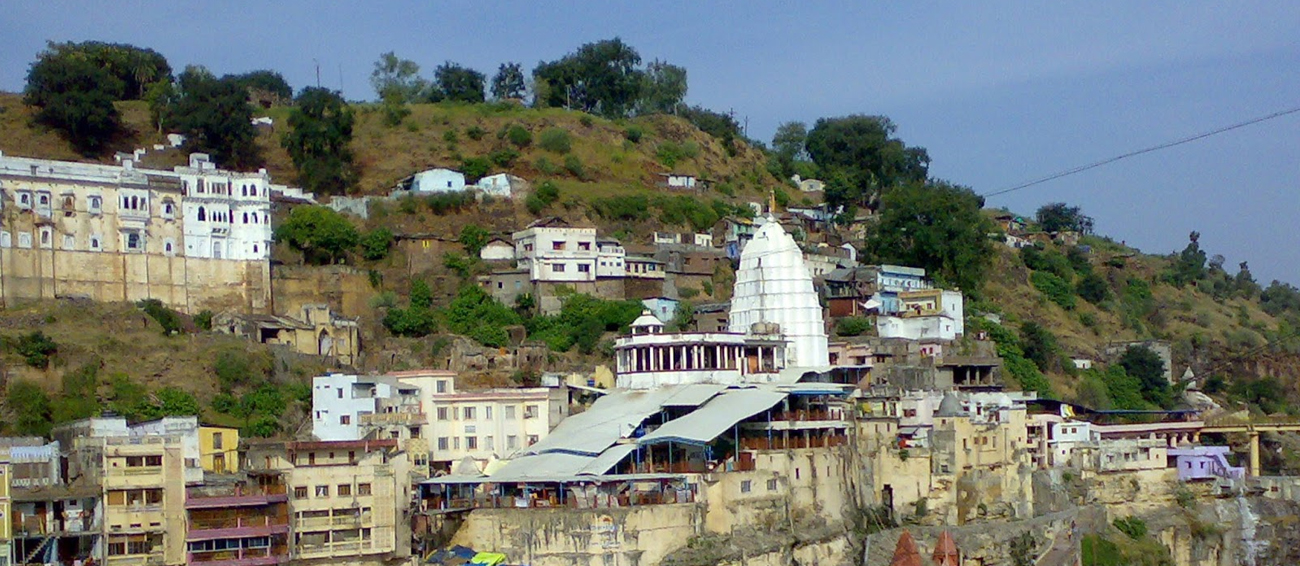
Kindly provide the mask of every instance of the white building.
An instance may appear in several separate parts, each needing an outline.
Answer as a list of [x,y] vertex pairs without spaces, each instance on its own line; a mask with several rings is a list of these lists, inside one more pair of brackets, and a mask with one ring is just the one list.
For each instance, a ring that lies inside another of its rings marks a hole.
[[460,192],[466,189],[465,175],[453,170],[442,168],[436,168],[417,173],[413,178],[410,190],[414,192]]
[[885,338],[904,338],[912,340],[928,339],[954,340],[964,334],[964,299],[959,291],[935,289],[899,292],[897,298],[899,307],[897,316],[877,316],[877,327],[878,335]]
[[527,186],[527,182],[522,178],[506,173],[501,173],[481,178],[474,186],[486,195],[503,198],[511,198],[516,191],[522,190]]
[[878,335],[883,338],[903,338],[911,340],[931,339],[954,340],[958,337],[956,330],[957,325],[954,319],[946,315],[940,315],[909,317],[885,316],[877,316],[876,326]]
[[512,235],[518,267],[529,270],[531,281],[560,282],[574,282],[595,281],[599,254],[596,244],[596,232],[594,228],[572,227],[562,220],[555,218],[537,220],[527,228]]
[[[189,166],[176,168],[182,184],[183,201],[185,253],[187,257],[246,260],[269,259],[272,240],[272,230],[270,210],[270,178],[264,168],[257,173],[241,173],[218,170],[205,153],[190,155]],[[163,201],[162,218],[175,220],[176,216],[175,205]],[[129,195],[120,195],[125,200]]]
[[596,242],[598,254],[598,261],[596,269],[596,277],[623,277],[626,271],[625,264],[626,253],[625,249],[618,240],[611,238],[597,238]]
[[318,440],[329,441],[358,440],[362,438],[361,417],[379,412],[379,399],[393,397],[396,389],[392,381],[372,376],[361,376],[345,374],[331,374],[313,378],[312,397],[313,433]]
[[631,335],[616,339],[615,350],[617,374],[616,384],[619,389],[655,389],[668,386],[696,384],[734,385],[748,383],[770,383],[782,380],[782,372],[787,366],[787,341],[767,325],[758,324],[753,332],[708,332],[664,333],[664,322],[647,310],[631,324]]
[[780,334],[790,343],[786,353],[789,365],[803,367],[823,367],[829,365],[827,338],[822,317],[822,309],[800,249],[792,237],[777,222],[770,220],[761,226],[741,253],[731,305],[729,328],[732,333],[746,333],[757,323],[777,324]]
[[446,469],[453,463],[468,457],[481,462],[506,457],[520,449],[530,446],[546,436],[568,413],[567,393],[563,389],[543,387],[460,392],[455,389],[455,375],[451,372],[417,370],[387,374],[403,383],[419,388],[420,404],[427,409],[427,421],[419,433],[429,447],[428,456],[429,467]]
[[695,175],[680,173],[660,173],[659,175],[664,178],[663,184],[669,188],[674,189],[695,189],[699,183]]
[[128,436],[135,438],[167,436],[178,438],[180,442],[185,471],[185,484],[198,484],[204,481],[204,470],[202,466],[198,418],[194,416],[170,416],[135,424],[128,427]]
[[513,243],[501,238],[492,238],[480,251],[480,259],[487,261],[513,261],[515,258],[515,249]]

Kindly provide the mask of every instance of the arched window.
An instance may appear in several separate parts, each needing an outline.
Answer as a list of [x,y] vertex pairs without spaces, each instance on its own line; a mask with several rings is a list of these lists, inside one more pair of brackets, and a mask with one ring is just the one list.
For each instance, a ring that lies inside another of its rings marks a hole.
[[199,221],[206,221],[206,213],[205,208],[201,206],[198,210],[198,215],[197,217]]
[[248,224],[249,222],[249,217],[248,213],[243,213],[243,224]]

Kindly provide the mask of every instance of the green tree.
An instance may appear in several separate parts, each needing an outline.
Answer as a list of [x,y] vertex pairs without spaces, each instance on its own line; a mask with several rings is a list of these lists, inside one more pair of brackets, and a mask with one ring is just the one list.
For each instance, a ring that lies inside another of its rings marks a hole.
[[1080,297],[1092,304],[1099,304],[1110,298],[1110,287],[1106,280],[1100,275],[1094,272],[1089,272],[1080,279],[1077,287],[1077,291]]
[[1056,274],[1045,271],[1036,271],[1031,274],[1030,280],[1032,285],[1050,300],[1065,309],[1072,310],[1076,307],[1075,291],[1069,282]]
[[180,95],[172,112],[176,126],[186,137],[186,146],[189,151],[199,151],[211,154],[220,165],[236,170],[254,168],[263,162],[256,140],[256,131],[252,124],[252,108],[248,103],[247,89],[230,76],[218,79],[205,69],[191,66],[182,73],[179,80]]
[[1260,287],[1253,277],[1249,269],[1247,262],[1244,261],[1239,264],[1239,271],[1234,277],[1233,282],[1233,286],[1236,293],[1240,296],[1249,299],[1253,299],[1262,292]]
[[85,59],[70,57],[57,57],[45,52],[29,70],[23,101],[28,105],[38,107],[35,120],[57,130],[83,155],[94,156],[103,153],[121,129],[120,115],[113,104],[117,93],[123,89],[122,82],[104,69]]
[[613,118],[626,116],[634,107],[640,97],[643,71],[639,70],[641,58],[637,51],[618,38],[584,44],[573,52],[556,61],[540,63],[533,71],[536,105],[548,107],[565,107]]
[[308,87],[301,92],[288,119],[290,130],[284,134],[281,144],[288,152],[298,172],[299,182],[304,188],[329,194],[343,194],[356,183],[357,174],[350,145],[353,136],[354,114],[339,93],[316,87]]
[[294,99],[292,88],[280,73],[269,70],[258,70],[250,72],[231,76],[231,80],[244,89],[248,98],[263,105],[282,105]]
[[772,144],[773,151],[785,167],[791,165],[794,161],[807,159],[807,152],[805,146],[808,135],[808,128],[803,122],[791,121],[779,125],[773,137]]
[[1194,231],[1189,234],[1189,244],[1176,258],[1171,268],[1170,279],[1173,284],[1180,287],[1204,278],[1206,274],[1206,268],[1207,254],[1199,248],[1199,232]]
[[683,106],[678,109],[678,114],[700,130],[728,144],[732,141],[743,136],[739,124],[731,114],[716,112],[700,106],[687,107]]
[[49,434],[52,425],[51,416],[51,402],[49,396],[37,385],[28,381],[14,381],[9,385],[6,396],[6,403],[14,415],[13,431],[19,435],[45,436]]
[[305,261],[315,264],[336,263],[359,243],[360,237],[356,229],[344,216],[333,210],[323,206],[312,205],[294,207],[287,219],[274,230],[274,240],[284,242],[303,252]]
[[164,335],[172,335],[181,333],[184,329],[183,317],[177,312],[167,307],[158,299],[149,298],[138,301],[135,305],[160,324]]
[[198,415],[200,411],[199,403],[191,393],[176,387],[164,387],[157,392],[156,396],[163,416],[187,416]]
[[373,261],[381,260],[387,257],[394,242],[394,234],[386,227],[382,226],[368,232],[362,238],[360,244],[363,257],[368,260]]
[[550,152],[561,154],[566,154],[571,150],[572,140],[568,131],[560,128],[548,128],[542,132],[539,138],[539,147]]
[[1141,395],[1147,401],[1155,405],[1166,407],[1170,406],[1173,401],[1169,382],[1165,378],[1165,364],[1158,354],[1149,348],[1141,345],[1130,345],[1119,358],[1118,363],[1124,370],[1125,374],[1136,379],[1141,387]]
[[40,330],[36,330],[30,333],[21,335],[15,340],[14,351],[23,358],[28,366],[39,369],[47,369],[54,355],[58,353],[58,344]]
[[1026,321],[1021,325],[1020,334],[1020,343],[1025,357],[1031,361],[1043,372],[1056,371],[1061,371],[1061,356],[1055,335],[1047,329],[1033,321]]
[[1083,214],[1080,207],[1067,205],[1066,203],[1056,202],[1044,205],[1036,211],[1036,219],[1043,231],[1047,232],[1074,231],[1083,234],[1091,234],[1094,222],[1092,218]]
[[390,102],[400,105],[416,101],[421,98],[429,86],[427,82],[419,77],[419,65],[411,61],[398,58],[393,51],[382,54],[375,64],[371,76],[371,84],[380,99],[386,104]]
[[152,83],[147,89],[144,99],[149,109],[151,122],[155,125],[157,132],[161,133],[172,125],[176,105],[179,100],[179,91],[175,83],[169,79]]
[[930,159],[924,148],[907,146],[903,141],[893,136],[897,128],[889,118],[882,116],[853,115],[844,117],[819,119],[807,135],[806,148],[810,157],[820,170],[837,174],[840,182],[831,184],[826,191],[827,202],[834,206],[851,204],[875,209],[882,195],[895,188],[922,182],[927,178]]
[[656,59],[647,65],[642,75],[642,81],[640,99],[637,103],[637,114],[652,114],[656,113],[673,114],[680,107],[687,91],[687,72],[685,68]]
[[978,294],[993,254],[987,235],[992,229],[991,222],[980,212],[984,201],[968,188],[937,181],[910,183],[886,194],[879,221],[868,236],[866,249],[872,257],[884,262],[922,267],[948,284],[956,285],[969,294]]
[[491,91],[493,98],[498,100],[515,99],[522,99],[526,93],[526,81],[521,64],[513,62],[502,63],[492,80]]
[[152,83],[170,80],[172,70],[165,57],[153,49],[143,48],[128,44],[88,41],[79,43],[71,42],[60,43],[48,42],[47,49],[37,56],[41,59],[63,59],[84,61],[95,67],[103,70],[114,79],[113,88],[110,92],[114,100],[130,100],[143,98]]
[[447,61],[435,69],[434,87],[430,97],[432,101],[447,101],[473,103],[482,103],[485,99],[484,89],[485,78],[482,73],[455,63]]
[[475,224],[470,224],[463,227],[459,234],[458,241],[464,246],[466,253],[473,257],[477,257],[482,249],[488,242],[491,236],[490,232],[483,228]]

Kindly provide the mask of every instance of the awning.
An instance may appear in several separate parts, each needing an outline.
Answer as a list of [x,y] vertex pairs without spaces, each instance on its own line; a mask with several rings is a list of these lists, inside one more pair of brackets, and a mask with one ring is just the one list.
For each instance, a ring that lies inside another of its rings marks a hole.
[[637,444],[646,445],[667,442],[675,442],[700,445],[706,444],[730,429],[741,421],[769,409],[787,397],[786,393],[761,389],[727,390],[697,410],[677,419],[671,421],[639,439]]

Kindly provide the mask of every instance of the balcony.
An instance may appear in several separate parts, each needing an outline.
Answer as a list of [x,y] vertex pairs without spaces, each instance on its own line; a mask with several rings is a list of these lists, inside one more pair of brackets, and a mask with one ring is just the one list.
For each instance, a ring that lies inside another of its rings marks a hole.
[[53,514],[48,514],[44,516],[26,516],[19,514],[15,514],[11,523],[14,537],[41,537],[49,535],[74,534],[99,534],[101,524],[97,517],[86,517],[81,519],[65,520]]
[[285,485],[269,485],[260,487],[254,487],[246,494],[243,490],[236,490],[232,495],[222,495],[208,496],[198,495],[191,492],[188,496],[185,505],[186,509],[206,509],[262,506],[287,502],[288,498]]
[[361,425],[419,425],[428,423],[426,414],[418,412],[388,412],[386,413],[378,413],[364,414],[360,415],[359,421]]
[[194,541],[267,536],[278,534],[287,534],[289,529],[288,520],[286,516],[274,517],[264,516],[260,517],[252,516],[221,519],[203,519],[191,521],[186,537],[186,541]]
[[186,564],[202,564],[206,566],[268,566],[286,563],[290,560],[287,547],[279,546],[271,549],[262,548],[254,549],[230,550],[199,552],[190,552],[187,556]]
[[353,555],[375,551],[372,541],[358,541],[349,541],[331,542],[319,544],[301,544],[297,546],[297,557],[304,559],[319,558],[340,555]]
[[349,515],[326,517],[307,517],[295,520],[295,525],[298,530],[326,530],[342,528],[357,528],[370,525],[373,517],[369,514],[363,514],[361,515]]
[[106,564],[113,566],[163,566],[165,563],[164,555],[163,557],[162,552],[149,554],[110,556],[106,558]]

